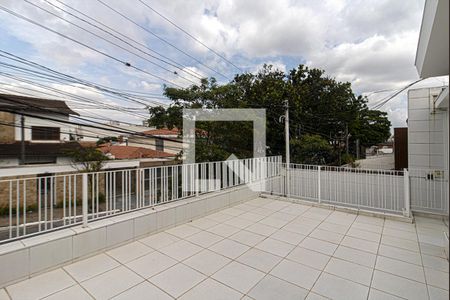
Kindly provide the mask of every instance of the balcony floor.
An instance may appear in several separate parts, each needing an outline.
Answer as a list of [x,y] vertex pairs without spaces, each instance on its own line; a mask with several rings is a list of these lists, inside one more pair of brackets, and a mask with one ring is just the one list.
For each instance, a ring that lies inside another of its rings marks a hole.
[[448,299],[449,264],[445,257],[443,245],[443,231],[448,229],[441,220],[418,217],[413,224],[347,213],[265,198],[259,198],[142,239],[15,284],[0,290],[0,299],[134,299],[295,299]]

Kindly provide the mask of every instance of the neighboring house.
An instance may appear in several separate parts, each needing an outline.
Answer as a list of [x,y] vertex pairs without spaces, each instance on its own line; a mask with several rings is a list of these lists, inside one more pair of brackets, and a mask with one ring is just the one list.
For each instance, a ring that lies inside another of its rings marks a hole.
[[[45,164],[68,163],[67,152],[81,147],[77,142],[71,142],[70,133],[67,129],[64,122],[68,122],[70,115],[79,115],[69,108],[64,101],[45,99],[4,94],[0,94],[0,167],[33,164]],[[22,161],[22,150],[25,150],[23,155],[24,161]]]
[[[409,90],[408,95],[408,160],[409,168],[423,168],[445,170],[444,175],[448,180],[449,163],[448,159],[449,153],[449,130],[448,126],[449,118],[448,104],[449,100],[448,86]],[[421,78],[449,75],[449,0],[426,0],[417,50],[415,64]]]
[[155,150],[142,147],[129,146],[109,144],[104,144],[99,146],[99,150],[103,152],[107,156],[111,159],[119,160],[128,159],[143,159],[166,160],[171,160],[175,158],[175,154]]
[[181,133],[179,129],[175,128],[170,130],[166,128],[167,129],[153,129],[142,132],[144,134],[148,136],[141,136],[131,135],[127,137],[127,142],[128,146],[142,147],[145,148],[164,152],[173,154],[177,154],[181,151],[182,147],[182,139],[180,136]]

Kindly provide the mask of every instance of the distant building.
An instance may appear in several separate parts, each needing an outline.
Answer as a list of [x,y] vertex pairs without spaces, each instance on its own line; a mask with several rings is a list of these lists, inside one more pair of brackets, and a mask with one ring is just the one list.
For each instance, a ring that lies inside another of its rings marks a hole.
[[179,129],[175,128],[171,129],[164,128],[162,129],[153,129],[142,132],[145,136],[129,135],[127,138],[127,145],[130,146],[141,147],[154,150],[174,154],[179,154],[182,148],[182,139],[180,136],[181,133]]

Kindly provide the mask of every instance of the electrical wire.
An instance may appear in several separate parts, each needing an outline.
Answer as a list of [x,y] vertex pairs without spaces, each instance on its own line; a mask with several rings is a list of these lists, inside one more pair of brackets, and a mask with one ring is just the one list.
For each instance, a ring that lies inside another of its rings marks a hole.
[[141,0],[137,0],[140,2],[149,9],[155,13],[175,27],[184,33],[198,43],[231,65],[241,72],[245,72],[242,69],[226,58],[222,55],[211,48],[202,42],[197,38],[178,25],[158,11],[152,7],[147,3]]

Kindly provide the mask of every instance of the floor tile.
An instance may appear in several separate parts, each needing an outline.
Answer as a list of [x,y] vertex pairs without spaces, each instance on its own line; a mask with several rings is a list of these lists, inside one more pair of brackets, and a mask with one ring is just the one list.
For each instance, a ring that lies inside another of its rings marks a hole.
[[159,289],[155,286],[147,281],[145,281],[131,288],[112,298],[114,300],[145,300],[149,299],[162,300],[169,300],[174,299],[166,293]]
[[117,261],[107,255],[103,254],[97,255],[80,261],[66,266],[63,268],[74,278],[79,282],[83,281],[105,272],[110,270],[120,265]]
[[284,230],[292,232],[299,234],[305,235],[305,236],[310,234],[317,226],[315,225],[307,224],[303,224],[295,222],[291,222],[282,228]]
[[276,228],[266,225],[260,223],[256,223],[246,228],[247,231],[250,231],[264,236],[268,236],[272,234],[276,231],[277,231],[277,228]]
[[201,229],[206,230],[210,228],[219,224],[220,223],[207,218],[200,218],[189,223],[190,225]]
[[285,220],[289,222],[297,218],[297,216],[290,214],[285,213],[280,211],[277,211],[269,216],[270,218],[274,218],[282,220]]
[[379,290],[401,297],[409,299],[416,299],[420,300],[427,299],[428,297],[427,289],[425,285],[415,281],[394,275],[380,271],[374,269],[374,273],[372,281],[372,287]]
[[264,272],[268,272],[277,264],[282,260],[282,257],[277,256],[270,253],[253,248],[249,250],[235,260],[247,265]]
[[253,268],[249,267],[237,262],[233,262],[223,268],[213,275],[212,278],[245,294],[258,282],[263,278],[265,274]]
[[214,244],[222,240],[224,238],[220,236],[207,231],[202,231],[197,233],[186,238],[186,240],[192,243],[205,248],[209,247]]
[[404,299],[399,297],[374,289],[372,287],[369,291],[369,295],[368,300],[399,300]]
[[383,228],[382,226],[372,225],[373,224],[359,223],[353,223],[351,227],[357,229],[369,232],[373,232],[375,233],[382,234]]
[[358,264],[366,266],[372,268],[374,268],[376,259],[376,255],[372,253],[367,252],[344,246],[342,246],[342,245],[338,247],[333,255],[335,257],[349,261]]
[[378,256],[375,268],[379,270],[393,274],[399,276],[425,283],[425,279],[424,272],[422,266],[420,266],[401,261],[381,256]]
[[229,258],[234,259],[236,258],[248,250],[250,247],[229,239],[225,239],[210,247],[209,250],[213,251]]
[[170,234],[171,234],[180,238],[185,238],[201,231],[200,229],[189,225],[186,224],[178,226],[172,228],[168,230],[165,231]]
[[147,246],[140,242],[133,242],[123,246],[107,251],[106,253],[113,258],[123,264],[135,259],[139,257],[154,251],[153,249]]
[[270,273],[272,275],[297,285],[306,289],[310,289],[320,274],[320,271],[314,269],[304,265],[285,259],[278,264]]
[[387,227],[383,229],[383,235],[386,235],[400,238],[410,240],[417,241],[418,238],[416,232],[413,232],[401,230],[397,230],[393,228],[392,228]]
[[284,299],[288,300],[290,299],[295,300],[300,299],[304,299],[308,293],[308,290],[299,287],[283,280],[277,278],[270,275],[267,275],[248,293],[250,297],[260,300]]
[[317,226],[317,230],[318,229],[324,230],[340,234],[345,234],[348,230],[350,226],[345,225],[341,225],[327,222],[328,221],[325,221],[323,222]]
[[383,227],[384,223],[384,218],[379,218],[370,216],[362,215],[358,215],[356,219],[355,220],[354,224],[360,223],[363,224],[373,225]]
[[412,251],[419,252],[419,249],[418,242],[410,240],[402,239],[401,238],[384,235],[383,235],[381,240],[381,244],[387,245],[407,250]]
[[429,296],[430,296],[430,300],[448,300],[449,298],[449,291],[431,286],[428,286]]
[[449,272],[449,261],[443,258],[422,254],[422,257],[423,265],[428,268],[433,269],[444,272]]
[[379,242],[381,238],[381,234],[376,233],[367,231],[366,230],[362,230],[355,228],[350,228],[346,235],[361,239],[366,240],[373,242],[379,243]]
[[338,246],[338,245],[328,242],[320,240],[313,238],[307,237],[298,245],[301,247],[316,251],[327,255],[332,255]]
[[181,240],[163,248],[159,249],[160,252],[175,259],[179,261],[181,261],[201,251],[203,248],[187,241],[185,240]]
[[45,273],[20,282],[9,286],[6,289],[10,296],[14,299],[37,299],[45,297],[49,295],[65,289],[77,283],[62,269],[56,269],[56,270]]
[[81,283],[82,286],[96,299],[108,299],[144,281],[144,279],[139,276],[125,267],[123,266],[117,268],[90,279]]
[[419,252],[409,251],[405,249],[395,247],[382,244],[381,244],[379,248],[379,252],[378,253],[379,255],[411,263],[418,265],[422,265],[422,261],[421,256]]
[[178,264],[170,268],[149,279],[149,281],[159,288],[166,292],[173,297],[177,298],[190,289],[208,277],[200,273],[189,267],[182,264]]
[[223,256],[206,249],[185,260],[183,263],[200,272],[208,276],[212,275],[214,273],[228,264],[231,260]]
[[441,247],[424,243],[420,243],[419,241],[420,249],[421,253],[433,256],[444,258],[446,259],[446,256],[445,252],[444,247]]
[[307,297],[306,296],[306,300],[326,300],[330,299],[330,298],[325,297],[316,293],[310,291]]
[[239,216],[239,217],[253,222],[257,222],[263,219],[266,215],[257,214],[252,212],[248,212]]
[[295,246],[278,240],[273,239],[269,237],[260,243],[255,246],[255,248],[277,255],[281,257],[285,257]]
[[62,299],[67,300],[89,300],[94,299],[78,284],[61,291],[60,291],[42,299],[49,300],[58,300]]
[[304,235],[280,229],[272,234],[270,237],[271,238],[288,243],[294,245],[298,245],[306,236]]
[[340,243],[344,236],[344,235],[337,233],[329,231],[323,230],[316,228],[309,236],[314,238],[322,240],[333,243],[338,244]]
[[144,278],[148,278],[176,264],[177,261],[168,256],[156,251],[151,253],[130,262],[126,264],[126,266]]
[[330,273],[339,277],[346,279],[368,286],[370,286],[371,281],[372,277],[372,268],[367,267],[336,258],[331,258],[331,259],[326,266],[324,270],[325,272]]
[[345,236],[341,243],[341,245],[351,248],[376,254],[378,250],[378,243],[373,242],[359,239],[353,237]]
[[447,290],[449,289],[449,273],[439,271],[425,267],[424,269],[425,273],[426,279],[427,284],[430,285]]
[[221,211],[223,213],[228,214],[234,216],[238,216],[246,212],[245,210],[241,210],[241,209],[234,207],[230,207],[232,208],[228,208]]
[[179,238],[164,232],[161,232],[139,240],[141,242],[150,247],[155,249],[159,249],[167,246],[179,240]]
[[310,208],[311,207],[299,204],[289,204],[291,205],[287,206],[278,212],[290,214],[296,216],[298,216],[302,214]]
[[229,239],[231,239],[251,247],[257,244],[266,238],[265,236],[254,233],[249,231],[243,230],[242,230],[238,232],[229,237]]
[[207,231],[218,235],[223,237],[227,237],[232,235],[239,231],[240,231],[240,229],[236,227],[230,225],[224,224],[219,224],[215,226],[208,229]]
[[233,218],[224,222],[224,224],[230,225],[238,228],[243,229],[253,224],[254,224],[254,222],[243,218],[238,217],[234,217],[236,218]]
[[219,212],[209,215],[207,215],[206,218],[213,220],[213,221],[221,223],[232,218],[233,218],[233,216]]
[[322,273],[321,275],[312,289],[312,291],[330,298],[338,300],[359,299],[366,299],[368,294],[369,287],[326,273]]
[[279,218],[274,218],[276,217],[269,216],[269,217],[262,219],[259,223],[277,228],[278,229],[282,228],[284,226],[288,223],[289,223],[289,220],[283,220]]
[[296,247],[286,258],[294,261],[311,267],[318,270],[323,270],[330,258],[330,256],[311,250],[304,248],[300,247]]
[[178,299],[185,300],[197,300],[201,299],[216,300],[231,300],[235,299],[237,300],[242,298],[243,294],[236,291],[230,288],[215,280],[208,278],[184,294]]
[[10,300],[10,298],[4,288],[2,289],[0,289],[0,300]]

